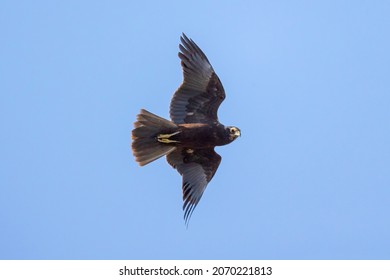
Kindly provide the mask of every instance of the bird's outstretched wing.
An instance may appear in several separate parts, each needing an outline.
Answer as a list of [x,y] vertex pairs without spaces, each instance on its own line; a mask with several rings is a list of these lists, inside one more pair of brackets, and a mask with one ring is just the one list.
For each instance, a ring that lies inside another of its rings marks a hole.
[[205,190],[207,185],[211,180],[216,172],[221,161],[221,156],[214,151],[214,148],[201,149],[197,149],[181,148],[183,149],[178,149],[167,155],[167,162],[171,165],[182,175],[183,180],[182,184],[183,194],[183,202],[184,218],[187,224],[195,208],[199,202]]
[[179,56],[183,70],[183,82],[174,95],[171,101],[170,108],[170,116],[173,122],[177,124],[188,123],[213,123],[218,122],[217,111],[220,105],[225,98],[225,93],[222,85],[218,77],[214,71],[206,56],[196,44],[183,33],[181,39]]

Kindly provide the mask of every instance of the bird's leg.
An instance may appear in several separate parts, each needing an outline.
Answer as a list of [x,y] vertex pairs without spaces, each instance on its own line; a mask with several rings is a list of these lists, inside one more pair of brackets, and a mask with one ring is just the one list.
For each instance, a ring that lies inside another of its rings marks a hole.
[[178,132],[175,132],[171,134],[159,134],[157,137],[157,141],[163,143],[167,144],[170,143],[177,143],[180,141],[174,140],[170,140],[169,138],[180,133],[180,131],[176,131]]

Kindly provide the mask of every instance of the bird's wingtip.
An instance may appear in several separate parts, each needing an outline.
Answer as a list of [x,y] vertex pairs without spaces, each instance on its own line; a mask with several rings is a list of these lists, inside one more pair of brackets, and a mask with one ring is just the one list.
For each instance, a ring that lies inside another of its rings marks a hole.
[[189,42],[190,40],[183,31],[182,34],[180,37],[182,43]]

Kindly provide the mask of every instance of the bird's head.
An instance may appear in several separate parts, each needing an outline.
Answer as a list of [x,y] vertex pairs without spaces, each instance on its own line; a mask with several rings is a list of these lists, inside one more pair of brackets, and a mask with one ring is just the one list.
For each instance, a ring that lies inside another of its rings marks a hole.
[[237,137],[241,136],[241,132],[240,129],[234,126],[230,126],[226,127],[227,130],[229,135],[229,139],[232,141],[236,139]]

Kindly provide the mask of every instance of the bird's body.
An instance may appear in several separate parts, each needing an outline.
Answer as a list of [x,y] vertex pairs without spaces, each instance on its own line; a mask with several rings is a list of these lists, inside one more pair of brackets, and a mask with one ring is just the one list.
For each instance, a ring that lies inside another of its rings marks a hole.
[[181,38],[182,45],[179,45],[181,51],[179,55],[183,69],[184,79],[182,84],[173,96],[170,107],[171,121],[167,120],[142,109],[135,123],[135,127],[132,133],[132,150],[137,162],[142,166],[147,164],[165,155],[169,164],[176,169],[183,177],[183,197],[184,203],[183,208],[185,212],[184,216],[187,223],[196,206],[201,198],[206,187],[214,175],[221,161],[221,157],[214,151],[214,147],[228,144],[235,140],[240,134],[240,130],[233,126],[224,126],[218,121],[217,112],[219,106],[225,98],[225,93],[222,85],[218,77],[215,73],[207,58],[197,45],[183,34]]
[[177,146],[183,147],[198,148],[208,148],[225,145],[232,141],[227,137],[228,135],[226,129],[223,125],[219,124],[213,125],[201,123],[192,123],[188,124],[179,124],[178,127],[177,134],[173,133],[176,131],[164,134],[173,134],[169,139]]

